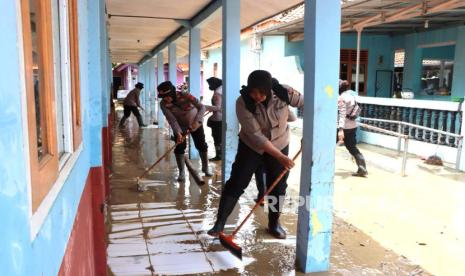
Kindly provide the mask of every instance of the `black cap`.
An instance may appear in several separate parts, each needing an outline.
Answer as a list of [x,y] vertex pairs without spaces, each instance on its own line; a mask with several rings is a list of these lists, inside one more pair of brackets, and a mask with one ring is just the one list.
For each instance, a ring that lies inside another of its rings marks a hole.
[[158,97],[163,98],[161,97],[169,96],[176,92],[176,89],[171,82],[172,81],[166,81],[161,83],[157,86],[158,96]]
[[214,77],[211,77],[206,80],[209,85],[209,89],[213,91],[215,90],[222,85],[222,80],[218,78]]
[[251,89],[256,88],[264,92],[268,95],[271,93],[272,85],[272,78],[271,74],[267,71],[263,70],[255,70],[248,76],[247,85],[248,88]]
[[144,88],[144,84],[140,82],[139,82],[134,86],[139,89],[143,89]]

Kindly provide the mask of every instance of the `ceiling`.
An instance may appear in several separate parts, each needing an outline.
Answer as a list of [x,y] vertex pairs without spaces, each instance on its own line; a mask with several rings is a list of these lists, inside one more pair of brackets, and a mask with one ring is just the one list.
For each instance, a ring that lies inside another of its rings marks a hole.
[[[136,63],[140,61],[154,49],[180,28],[191,20],[200,12],[215,1],[207,0],[119,0],[106,0],[107,5],[110,51],[113,62]],[[303,2],[302,0],[240,0],[241,18],[240,18],[242,30]],[[221,24],[222,16],[221,7],[198,25],[201,31],[201,48],[205,47],[221,40]],[[186,56],[188,52],[188,31],[176,40],[178,57]],[[163,49],[165,61],[167,61],[167,48]]]

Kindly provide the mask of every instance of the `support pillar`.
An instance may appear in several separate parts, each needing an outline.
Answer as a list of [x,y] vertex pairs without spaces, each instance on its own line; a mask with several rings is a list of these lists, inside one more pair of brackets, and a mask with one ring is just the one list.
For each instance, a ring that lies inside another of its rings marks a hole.
[[235,110],[235,104],[239,95],[240,87],[240,1],[232,0],[222,0],[222,27],[223,32],[222,47],[223,99],[222,103],[223,117],[222,128],[223,132],[222,137],[222,157],[223,155],[222,180],[223,184],[229,178],[233,161],[237,151],[239,126]]
[[[191,29],[190,28],[189,43],[189,89],[190,93],[198,99],[200,98],[200,77],[201,79],[200,70],[200,29],[197,27],[195,27]],[[199,155],[197,150],[194,145],[192,138],[189,139],[190,142],[189,153],[189,159],[199,159]]]
[[[157,56],[157,80],[158,84],[159,84],[165,81],[164,76],[164,67],[163,56],[163,52],[159,52]],[[164,128],[164,116],[159,106],[158,107],[158,127],[160,128]]]
[[155,77],[155,62],[153,58],[150,61],[148,70],[149,72],[149,85],[151,93],[150,104],[150,122],[147,124],[151,124],[156,121],[156,109],[157,111],[156,103],[157,95]]
[[168,50],[169,58],[169,79],[176,87],[177,83],[177,68],[176,49],[176,45],[175,43],[171,43],[169,46]]
[[306,200],[304,206],[299,207],[296,254],[299,267],[304,273],[324,271],[328,271],[329,267],[332,223],[333,192],[335,149],[334,137],[337,112],[340,38],[340,13],[341,9],[339,0],[305,0],[304,33],[304,61],[305,68],[304,82],[305,100],[303,132],[303,148],[300,191],[300,196]]

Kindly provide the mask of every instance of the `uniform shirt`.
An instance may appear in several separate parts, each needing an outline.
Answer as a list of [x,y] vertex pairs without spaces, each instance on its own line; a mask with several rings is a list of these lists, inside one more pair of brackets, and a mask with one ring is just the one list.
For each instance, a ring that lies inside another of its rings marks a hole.
[[138,88],[135,88],[129,92],[124,100],[124,102],[123,104],[127,106],[140,106],[140,98],[139,98],[141,89],[140,91]]
[[185,132],[193,123],[195,120],[201,124],[203,123],[203,116],[205,112],[205,106],[201,104],[199,100],[190,94],[183,94],[178,92],[176,102],[166,103],[163,101],[161,101],[160,106],[163,113],[167,119],[174,133]]
[[356,98],[352,95],[352,91],[351,90],[347,90],[340,95],[338,99],[338,128],[347,129],[353,129],[357,127],[356,122],[355,120],[348,119],[346,115],[352,111],[355,106],[356,102]]
[[212,105],[210,106],[206,106],[206,109],[213,112],[212,116],[210,116],[209,120],[214,121],[222,121],[222,86],[219,86],[217,89],[216,88],[212,97]]
[[[241,127],[239,135],[241,141],[256,152],[260,154],[264,154],[264,144],[269,141],[280,150],[284,149],[289,143],[289,129],[288,124],[289,116],[289,112],[288,104],[276,96],[272,93],[272,97],[269,101],[266,107],[263,103],[256,104],[256,108],[255,113],[251,113],[246,107],[244,100],[241,95],[236,102],[236,114]],[[296,107],[303,107],[304,101],[303,95],[292,88],[288,86],[283,86],[287,89],[291,106]]]

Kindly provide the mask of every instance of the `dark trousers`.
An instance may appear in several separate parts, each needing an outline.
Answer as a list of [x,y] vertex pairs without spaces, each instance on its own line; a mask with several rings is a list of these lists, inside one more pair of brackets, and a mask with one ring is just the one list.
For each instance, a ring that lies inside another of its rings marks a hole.
[[[203,126],[201,126],[195,131],[190,133],[191,137],[193,138],[194,144],[196,148],[199,152],[207,152],[208,150],[208,146],[206,142],[205,141],[205,136]],[[175,154],[184,154],[187,146],[186,142],[186,138],[182,143],[176,146],[175,151],[174,149]]]
[[138,107],[134,106],[132,106],[124,105],[124,114],[120,122],[120,125],[123,125],[124,123],[130,115],[132,112],[137,119],[139,126],[143,125],[143,122],[142,117],[138,109]]
[[265,169],[263,164],[260,164],[257,168],[254,174],[255,174],[255,179],[258,192],[257,199],[260,199],[264,194],[266,190],[265,179],[266,175],[265,173]]
[[[262,155],[258,154],[241,141],[239,140],[238,150],[232,168],[230,177],[223,189],[222,196],[229,196],[237,199],[243,194],[249,183],[253,175],[262,162],[263,160],[263,166],[266,176],[266,184],[269,188],[279,174],[284,170],[284,167],[272,156],[266,153]],[[289,174],[287,172],[271,192],[270,195],[275,197],[278,201],[280,196],[284,197],[287,186],[287,179]],[[288,155],[288,145],[282,151],[283,154]],[[270,208],[270,212],[275,212],[278,206],[272,206],[275,208]]]
[[354,157],[360,153],[359,149],[356,146],[356,134],[357,128],[352,128],[354,129],[345,129],[343,130],[344,134],[344,144],[347,149],[350,153]]
[[214,141],[214,145],[217,146],[221,146],[222,144],[222,122],[220,121],[213,121],[209,120],[207,125],[211,128],[212,132],[212,136]]

